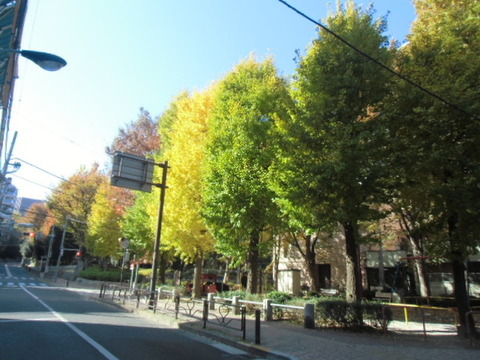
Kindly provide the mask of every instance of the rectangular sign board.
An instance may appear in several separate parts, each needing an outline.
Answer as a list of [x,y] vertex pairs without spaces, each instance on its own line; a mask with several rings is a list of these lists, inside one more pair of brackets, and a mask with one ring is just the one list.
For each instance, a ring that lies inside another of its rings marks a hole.
[[155,164],[153,160],[141,156],[120,152],[116,152],[113,160],[111,180],[111,185],[146,192],[150,192],[153,184],[153,171]]

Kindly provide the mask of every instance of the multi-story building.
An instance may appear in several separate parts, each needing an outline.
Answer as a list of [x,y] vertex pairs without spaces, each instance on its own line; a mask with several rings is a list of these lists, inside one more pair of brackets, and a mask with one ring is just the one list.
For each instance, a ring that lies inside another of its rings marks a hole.
[[16,206],[17,200],[18,191],[16,187],[12,183],[10,178],[6,178],[4,181],[0,190],[0,222],[7,222],[11,220]]

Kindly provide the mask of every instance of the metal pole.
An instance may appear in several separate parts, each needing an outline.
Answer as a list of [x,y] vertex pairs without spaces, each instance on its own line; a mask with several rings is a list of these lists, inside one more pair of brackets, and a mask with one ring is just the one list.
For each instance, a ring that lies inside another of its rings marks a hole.
[[62,255],[63,255],[63,251],[64,243],[66,235],[68,224],[69,218],[67,217],[65,222],[62,236],[61,243],[59,251],[59,255],[58,255],[56,267],[54,280],[57,281],[59,269],[60,264]]
[[52,253],[52,249],[54,238],[54,234],[55,224],[54,226],[53,224],[52,229],[49,242],[47,256],[45,269],[45,273],[48,273],[49,269],[49,265]]
[[158,262],[160,249],[163,212],[165,198],[166,186],[167,175],[168,165],[168,160],[163,164],[156,164],[162,168],[163,168],[162,183],[154,185],[161,188],[160,199],[156,237],[154,248],[153,263],[152,275],[150,287],[151,298],[151,302],[153,302],[157,279]]
[[18,132],[16,131],[15,131],[10,147],[8,154],[3,167],[2,174],[5,176],[7,172],[9,163],[16,140]]
[[261,335],[260,316],[260,311],[261,310],[257,309],[255,311],[255,344],[257,344],[257,345],[261,343]]
[[[9,162],[11,158],[12,153],[16,140],[17,135],[17,131],[15,131],[8,154],[5,160],[5,162],[0,175],[0,206],[2,206],[6,189],[4,189],[4,185],[6,184],[6,177],[8,169]],[[2,145],[0,143],[0,155],[1,153],[1,149]],[[2,138],[2,144],[3,142],[3,136]],[[10,231],[9,234],[10,236]]]

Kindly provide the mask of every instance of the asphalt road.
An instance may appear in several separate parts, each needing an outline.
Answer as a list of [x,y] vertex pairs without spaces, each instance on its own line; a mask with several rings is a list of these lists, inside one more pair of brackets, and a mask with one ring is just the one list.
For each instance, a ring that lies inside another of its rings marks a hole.
[[0,359],[10,360],[39,359],[59,360],[68,359],[96,360],[159,359],[206,359],[254,359],[246,353],[179,330],[165,327],[158,323],[147,319],[138,317],[114,306],[90,299],[65,289],[52,287],[35,280],[25,269],[13,264],[0,264]]

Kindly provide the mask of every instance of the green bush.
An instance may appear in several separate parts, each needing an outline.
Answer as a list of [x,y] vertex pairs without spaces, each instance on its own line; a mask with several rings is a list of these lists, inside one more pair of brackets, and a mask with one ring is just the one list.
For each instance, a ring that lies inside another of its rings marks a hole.
[[[103,270],[98,267],[94,266],[95,267],[90,267],[84,270],[80,273],[80,277],[85,279],[102,281],[119,282],[121,277],[121,270],[117,269]],[[129,271],[123,271],[123,280],[128,279]]]
[[328,326],[346,327],[350,327],[354,324],[357,323],[355,314],[353,304],[342,300],[331,300],[327,301],[321,301],[317,302],[316,307],[317,312],[318,316],[321,320],[321,322]]
[[383,305],[379,303],[353,303],[342,300],[330,300],[328,301],[318,301],[316,304],[316,309],[318,316],[323,324],[327,326],[331,326],[349,328],[353,328],[363,326],[366,322],[375,327],[381,327],[382,325],[384,315],[389,322],[391,318],[391,312],[388,308],[383,311]]
[[241,299],[246,299],[247,295],[246,291],[242,290],[232,290],[230,291],[222,292],[221,297],[226,298],[234,298],[232,297],[237,296]]
[[277,291],[273,291],[265,295],[266,300],[267,299],[271,299],[273,303],[280,304],[286,304],[292,300],[294,298],[291,294],[284,292]]
[[372,326],[377,328],[381,328],[383,323],[384,317],[386,318],[387,324],[391,321],[392,317],[392,310],[388,307],[384,308],[383,304],[374,302],[368,302],[362,304],[363,317],[364,321],[366,321]]

